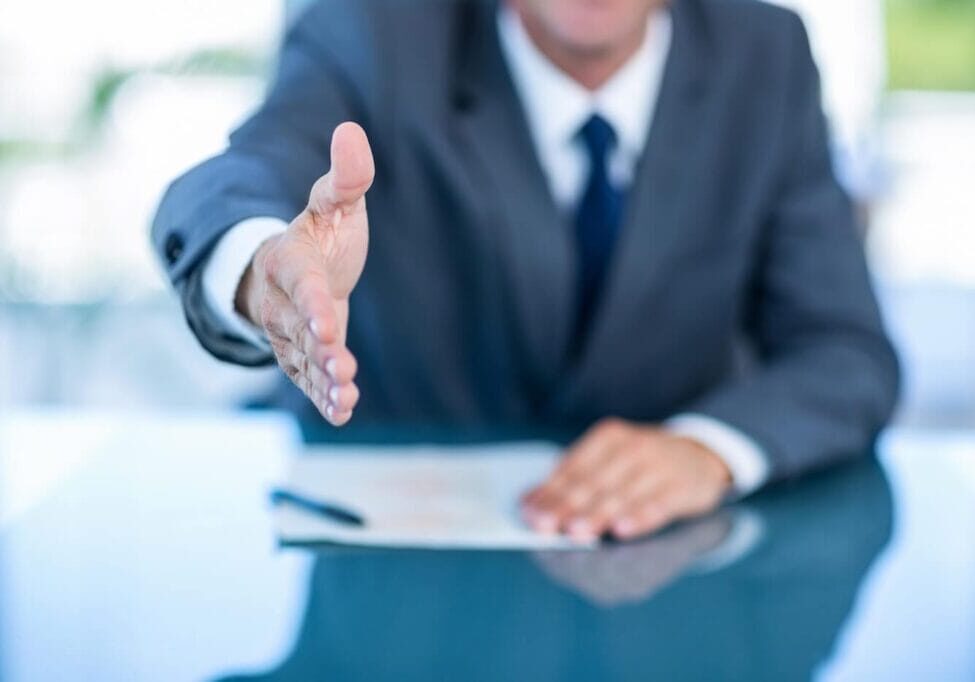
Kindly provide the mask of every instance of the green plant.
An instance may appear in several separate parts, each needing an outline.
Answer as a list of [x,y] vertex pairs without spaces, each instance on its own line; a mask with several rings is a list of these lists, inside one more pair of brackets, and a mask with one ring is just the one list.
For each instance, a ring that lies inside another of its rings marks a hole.
[[889,88],[895,90],[975,90],[975,0],[887,0],[887,46],[889,70]]
[[245,77],[263,77],[268,67],[268,60],[251,50],[232,47],[202,49],[187,55],[167,60],[145,68],[131,68],[105,67],[93,77],[87,99],[80,109],[66,139],[60,142],[38,139],[0,138],[0,164],[45,158],[63,158],[90,148],[103,129],[116,96],[131,78],[144,73],[152,73],[186,77],[204,76]]

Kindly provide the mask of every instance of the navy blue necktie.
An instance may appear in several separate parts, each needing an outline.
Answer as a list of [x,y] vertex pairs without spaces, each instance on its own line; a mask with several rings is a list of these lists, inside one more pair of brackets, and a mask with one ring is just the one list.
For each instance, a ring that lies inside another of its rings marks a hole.
[[620,227],[623,205],[623,193],[611,185],[607,168],[609,154],[616,143],[616,135],[611,125],[599,115],[593,115],[582,127],[579,132],[590,160],[590,173],[578,209],[575,223],[577,243],[577,257],[578,267],[576,320],[573,344],[576,349],[585,341],[595,310],[598,305],[613,247]]

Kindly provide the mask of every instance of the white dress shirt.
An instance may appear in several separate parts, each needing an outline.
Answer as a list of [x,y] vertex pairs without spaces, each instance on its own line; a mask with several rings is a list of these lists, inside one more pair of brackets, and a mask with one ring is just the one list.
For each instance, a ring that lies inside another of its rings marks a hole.
[[[583,192],[590,162],[576,133],[593,114],[600,114],[613,128],[618,139],[609,161],[610,180],[622,188],[629,184],[646,143],[671,42],[671,17],[665,8],[650,16],[644,42],[636,53],[599,89],[591,92],[565,74],[536,48],[515,12],[505,6],[498,14],[498,29],[502,51],[521,102],[541,166],[556,204],[566,212],[573,211]],[[229,331],[261,347],[270,348],[261,331],[236,312],[234,302],[237,287],[255,251],[264,240],[283,231],[287,225],[276,218],[256,217],[237,224],[220,239],[204,269],[203,280],[204,296],[213,311]],[[746,495],[761,486],[768,477],[768,458],[751,438],[721,421],[699,414],[680,414],[665,422],[670,431],[699,441],[720,456],[731,470],[735,494]]]
[[657,11],[650,19],[645,39],[638,51],[596,92],[589,91],[558,68],[541,53],[529,37],[516,13],[505,7],[498,15],[498,28],[502,51],[524,110],[537,155],[556,204],[568,212],[573,212],[583,193],[588,174],[589,158],[578,132],[592,115],[599,113],[612,127],[618,137],[609,159],[610,180],[620,188],[629,185],[649,132],[671,40],[671,19],[668,11]]

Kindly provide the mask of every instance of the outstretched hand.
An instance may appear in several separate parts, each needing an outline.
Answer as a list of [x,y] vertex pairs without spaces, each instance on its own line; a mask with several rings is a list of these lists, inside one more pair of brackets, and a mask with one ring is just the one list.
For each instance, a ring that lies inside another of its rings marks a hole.
[[278,363],[290,379],[301,389],[328,421],[337,426],[347,423],[360,394],[354,382],[356,360],[345,345],[349,311],[349,297],[362,272],[368,247],[368,220],[364,196],[374,179],[374,162],[366,134],[357,124],[346,122],[336,128],[331,142],[331,169],[313,185],[307,206],[283,234],[268,239],[257,251],[239,286],[236,303],[238,310],[266,332]]

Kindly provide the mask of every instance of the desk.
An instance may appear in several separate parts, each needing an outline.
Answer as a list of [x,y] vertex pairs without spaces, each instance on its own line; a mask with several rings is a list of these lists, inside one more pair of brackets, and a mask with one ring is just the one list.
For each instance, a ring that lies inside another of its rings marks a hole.
[[7,682],[59,680],[480,680],[677,680],[975,680],[975,434],[892,430],[880,443],[878,456],[760,494],[710,517],[635,544],[612,546],[595,553],[549,554],[277,548],[270,525],[265,494],[300,437],[287,417],[271,415],[167,415],[23,412],[0,416],[0,678]]

